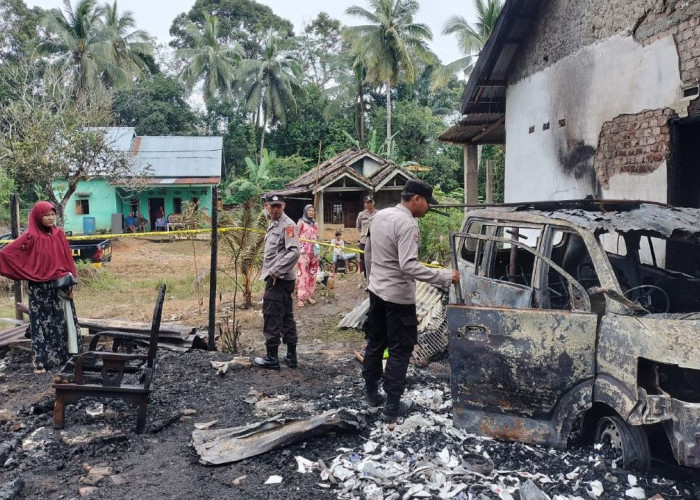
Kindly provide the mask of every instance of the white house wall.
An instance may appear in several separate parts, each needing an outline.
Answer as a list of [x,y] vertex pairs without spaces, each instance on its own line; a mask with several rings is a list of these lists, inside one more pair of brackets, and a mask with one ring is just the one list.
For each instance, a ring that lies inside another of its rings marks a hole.
[[682,112],[684,106],[678,102],[681,81],[677,49],[670,35],[643,46],[630,36],[617,35],[586,47],[519,82],[509,85],[507,93],[506,127],[507,139],[505,198],[507,202],[547,199],[571,199],[592,195],[607,198],[644,198],[664,202],[667,196],[666,161],[658,163],[654,171],[642,174],[627,173],[617,174],[602,182],[596,175],[594,160],[603,126],[621,115],[642,113],[646,110],[669,108]]

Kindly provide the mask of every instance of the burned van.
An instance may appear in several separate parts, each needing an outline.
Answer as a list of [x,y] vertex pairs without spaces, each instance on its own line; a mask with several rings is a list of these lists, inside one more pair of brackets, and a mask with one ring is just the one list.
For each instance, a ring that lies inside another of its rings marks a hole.
[[451,236],[453,256],[462,276],[460,287],[452,291],[447,313],[455,425],[473,432],[500,438],[563,448],[573,436],[608,443],[621,454],[625,468],[648,469],[650,462],[650,447],[685,466],[700,467],[700,210],[671,207],[650,202],[587,201],[546,202],[516,206],[489,207],[468,212],[460,232]]

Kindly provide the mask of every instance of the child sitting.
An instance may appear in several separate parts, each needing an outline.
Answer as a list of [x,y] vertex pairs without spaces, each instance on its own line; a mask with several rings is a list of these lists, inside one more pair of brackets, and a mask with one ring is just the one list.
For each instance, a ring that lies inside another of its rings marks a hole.
[[339,230],[335,232],[335,238],[331,240],[331,244],[333,248],[332,275],[335,275],[336,271],[336,264],[338,259],[340,258],[344,259],[345,265],[345,269],[348,270],[348,261],[343,254],[343,248],[345,244],[342,238],[342,231]]

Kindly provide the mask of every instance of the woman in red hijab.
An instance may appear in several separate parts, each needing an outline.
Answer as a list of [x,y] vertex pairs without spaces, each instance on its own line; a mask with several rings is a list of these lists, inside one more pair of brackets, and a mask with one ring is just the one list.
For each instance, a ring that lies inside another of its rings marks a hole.
[[[17,239],[0,250],[0,274],[14,280],[28,280],[30,323],[35,372],[39,373],[62,365],[68,360],[70,353],[78,352],[79,340],[79,330],[73,302],[71,280],[67,275],[77,276],[77,271],[71,255],[71,251],[63,230],[55,226],[56,210],[50,202],[40,201],[33,208],[29,217],[28,229]],[[67,286],[57,288],[66,282]]]

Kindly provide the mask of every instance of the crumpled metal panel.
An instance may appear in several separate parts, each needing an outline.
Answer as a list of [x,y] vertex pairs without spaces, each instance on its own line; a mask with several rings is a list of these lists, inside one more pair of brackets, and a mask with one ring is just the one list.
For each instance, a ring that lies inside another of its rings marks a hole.
[[[566,221],[595,233],[616,232],[624,233],[638,231],[663,238],[674,237],[685,238],[700,243],[700,209],[691,208],[673,207],[659,204],[639,202],[618,202],[610,201],[608,205],[601,205],[602,209],[596,211],[590,206],[583,208],[529,209],[525,203],[522,208],[515,206],[497,208],[487,207],[484,212],[497,213],[508,213],[511,217],[514,212],[518,213],[517,218],[521,220],[527,220],[529,216],[535,216],[530,220],[537,221],[538,217],[554,218]],[[614,207],[614,209],[605,210],[606,206]],[[586,201],[582,201],[580,205],[585,205]],[[566,206],[566,202],[561,203]]]

